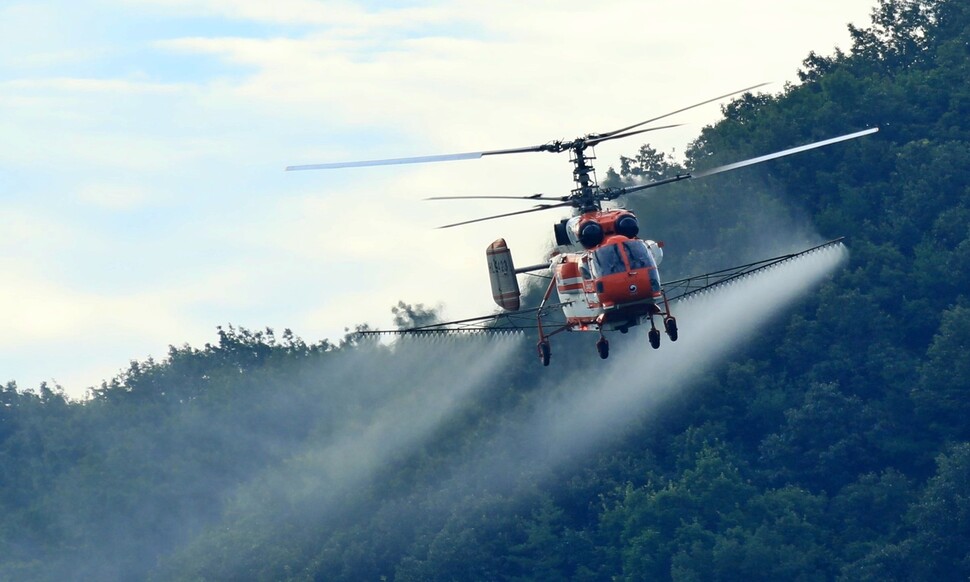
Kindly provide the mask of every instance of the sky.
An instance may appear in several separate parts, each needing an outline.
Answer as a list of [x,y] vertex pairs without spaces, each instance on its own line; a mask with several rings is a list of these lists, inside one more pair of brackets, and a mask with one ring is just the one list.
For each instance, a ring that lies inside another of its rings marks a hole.
[[[438,225],[526,208],[507,201],[427,202],[428,196],[566,194],[572,186],[568,154],[532,153],[435,164],[284,173],[287,165],[464,152],[528,146],[616,129],[737,89],[768,81],[767,92],[780,92],[811,50],[824,55],[850,46],[847,25],[867,26],[876,0],[745,0],[729,3],[713,0],[490,1],[166,0],[8,0],[0,5],[0,358],[0,380],[29,390],[46,381],[78,399],[137,360],[164,358],[170,345],[215,343],[217,325],[292,331],[309,342],[338,338],[360,322],[388,328],[397,301],[442,308],[444,317],[469,317],[494,311],[483,256],[489,242],[504,236],[521,266],[541,262],[555,222],[569,213],[553,211],[443,230]],[[659,150],[676,154],[720,115],[717,103],[671,118],[683,127],[601,145],[596,151],[599,176],[646,141]]]

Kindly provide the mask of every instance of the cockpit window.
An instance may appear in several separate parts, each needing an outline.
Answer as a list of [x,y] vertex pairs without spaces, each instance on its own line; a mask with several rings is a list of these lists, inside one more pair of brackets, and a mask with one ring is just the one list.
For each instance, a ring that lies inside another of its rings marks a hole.
[[640,240],[623,241],[630,264],[630,268],[633,269],[656,267],[653,257],[648,250],[646,244]]
[[600,276],[626,271],[626,267],[618,244],[612,244],[600,248],[593,252],[594,255],[596,270]]

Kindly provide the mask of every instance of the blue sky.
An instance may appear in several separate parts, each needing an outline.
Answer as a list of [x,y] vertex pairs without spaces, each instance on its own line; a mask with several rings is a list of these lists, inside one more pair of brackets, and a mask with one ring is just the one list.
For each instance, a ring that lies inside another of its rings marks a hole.
[[[0,381],[16,380],[22,389],[56,381],[75,398],[126,367],[129,360],[164,356],[168,345],[214,341],[216,325],[289,328],[309,341],[341,336],[344,328],[364,321],[386,326],[397,300],[441,306],[452,317],[492,311],[482,256],[485,245],[504,235],[520,262],[540,261],[554,216],[533,215],[456,230],[434,230],[435,225],[517,208],[479,202],[457,205],[421,203],[426,195],[564,193],[571,187],[568,160],[540,155],[408,167],[284,174],[290,164],[473,151],[530,145],[615,128],[747,85],[772,80],[771,92],[791,80],[810,49],[824,54],[848,45],[847,24],[867,25],[873,2],[858,0],[722,3],[715,0],[562,2],[365,2],[221,0],[52,0],[5,3],[0,9],[0,246],[0,316],[7,325],[0,341]],[[687,127],[649,137],[660,150],[680,149],[719,114],[715,105],[676,118]],[[600,172],[641,145],[635,141],[598,148]]]

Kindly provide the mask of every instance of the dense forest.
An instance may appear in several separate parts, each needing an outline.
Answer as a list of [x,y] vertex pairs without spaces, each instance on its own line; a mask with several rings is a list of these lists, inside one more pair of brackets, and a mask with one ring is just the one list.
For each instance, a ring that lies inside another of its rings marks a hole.
[[[171,347],[165,359],[136,362],[81,401],[68,400],[56,385],[25,389],[10,381],[0,394],[0,580],[966,580],[970,575],[970,159],[970,4],[963,0],[879,0],[869,27],[850,27],[852,47],[827,56],[811,52],[799,69],[799,81],[776,94],[747,94],[723,107],[723,119],[702,131],[680,160],[645,145],[608,172],[604,181],[616,186],[709,167],[873,126],[881,128],[876,135],[745,169],[629,196],[644,231],[668,245],[667,277],[725,267],[845,235],[849,258],[820,283],[759,321],[756,332],[740,336],[714,323],[717,296],[691,333],[718,335],[727,344],[716,356],[675,366],[637,334],[626,336],[606,363],[595,357],[588,338],[563,337],[549,370],[535,360],[533,337],[509,336],[403,340],[390,346],[354,337],[309,344],[292,334],[223,327],[213,345]],[[434,316],[423,306],[395,307],[400,325]]]

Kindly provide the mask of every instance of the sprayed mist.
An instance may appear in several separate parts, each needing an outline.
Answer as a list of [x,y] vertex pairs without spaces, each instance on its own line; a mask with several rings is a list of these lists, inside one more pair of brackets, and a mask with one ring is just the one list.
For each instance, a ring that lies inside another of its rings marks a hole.
[[[494,379],[495,366],[523,348],[521,334],[492,337],[478,337],[402,339],[389,347],[376,342],[366,342],[302,371],[308,382],[321,386],[320,397],[330,399],[312,412],[331,416],[282,464],[270,467],[234,492],[219,525],[207,529],[199,539],[184,546],[163,569],[163,577],[245,578],[261,568],[266,556],[238,551],[243,547],[277,547],[281,536],[300,553],[320,541],[305,534],[318,528],[335,529],[358,520],[380,500],[374,498],[375,483],[393,477],[401,461],[415,454],[462,408],[466,400]],[[203,572],[193,569],[201,563]]]
[[431,494],[438,499],[426,503],[433,506],[457,506],[470,489],[514,496],[523,484],[541,482],[556,469],[572,464],[582,464],[590,455],[630,428],[634,422],[650,416],[670,396],[689,387],[699,376],[748,342],[757,341],[757,330],[793,302],[808,293],[848,257],[846,249],[841,244],[789,261],[684,301],[673,307],[680,327],[680,339],[674,343],[665,338],[659,350],[650,349],[644,327],[626,335],[611,334],[612,353],[607,362],[591,361],[579,371],[564,376],[556,371],[555,360],[538,392],[545,394],[527,411],[517,413],[495,434],[481,442],[477,451],[451,467]]
[[549,392],[554,395],[541,404],[535,412],[521,419],[519,433],[510,437],[521,447],[527,447],[530,465],[551,468],[569,460],[578,459],[610,438],[676,391],[690,385],[691,381],[743,344],[756,340],[757,330],[786,306],[808,292],[846,258],[847,252],[842,245],[807,255],[679,303],[673,308],[679,324],[680,336],[677,342],[664,341],[659,350],[649,349],[644,326],[627,336],[612,336],[617,348],[604,367],[590,366],[580,373],[562,380],[552,379],[549,384],[564,382],[568,388]]
[[[444,456],[431,480],[404,481],[389,498],[387,480],[400,480],[400,459],[420,457],[425,447],[432,446],[451,417],[462,414],[464,403],[491,385],[511,361],[534,348],[522,336],[401,341],[388,348],[377,344],[361,346],[321,370],[306,370],[306,375],[321,374],[321,381],[353,392],[341,402],[332,428],[309,439],[301,452],[239,489],[227,513],[215,543],[189,544],[173,562],[211,564],[206,572],[177,571],[177,575],[236,576],[257,570],[265,556],[239,554],[239,547],[277,547],[283,531],[298,555],[311,555],[326,542],[308,532],[338,531],[380,516],[382,540],[370,541],[379,546],[397,543],[399,552],[408,550],[411,522],[419,518],[441,523],[467,510],[468,495],[495,494],[514,497],[521,484],[540,482],[553,471],[571,463],[579,464],[698,377],[738,348],[757,339],[757,330],[791,303],[806,294],[848,256],[842,246],[824,249],[679,303],[675,309],[681,333],[678,343],[665,339],[660,350],[650,350],[644,328],[626,335],[612,334],[613,353],[608,361],[595,360],[566,375],[556,367],[556,355],[524,408],[494,412],[504,416],[485,433],[467,436],[458,453]],[[212,562],[223,562],[223,570],[211,570]],[[227,551],[221,558],[211,559],[209,554]],[[561,360],[569,359],[569,353],[557,353]]]
[[[370,402],[367,408],[347,411],[340,428],[312,443],[306,452],[295,457],[282,472],[265,477],[276,490],[288,493],[290,503],[300,505],[309,497],[315,502],[314,513],[326,514],[331,508],[330,504],[363,483],[391,459],[419,445],[457,409],[469,395],[481,389],[493,374],[496,363],[505,360],[512,350],[521,348],[521,336],[510,335],[488,339],[480,337],[464,338],[460,341],[436,340],[420,342],[410,339],[397,342],[389,353],[369,359],[369,348],[363,348],[363,357],[329,372],[337,382],[351,390],[358,386],[366,386],[382,396],[380,400]],[[302,487],[293,488],[294,483],[301,483]]]

